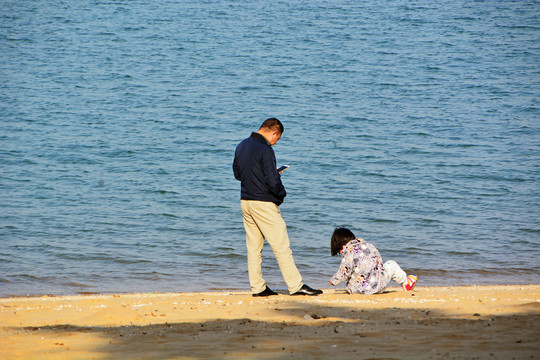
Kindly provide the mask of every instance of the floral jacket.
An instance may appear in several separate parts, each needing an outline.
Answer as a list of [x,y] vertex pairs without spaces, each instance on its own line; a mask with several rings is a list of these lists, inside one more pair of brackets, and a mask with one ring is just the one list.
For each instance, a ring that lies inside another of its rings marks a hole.
[[382,259],[376,247],[360,238],[347,242],[344,248],[340,268],[332,277],[330,281],[332,285],[337,285],[346,280],[347,280],[346,289],[348,293],[374,294],[383,291],[389,283],[385,279]]

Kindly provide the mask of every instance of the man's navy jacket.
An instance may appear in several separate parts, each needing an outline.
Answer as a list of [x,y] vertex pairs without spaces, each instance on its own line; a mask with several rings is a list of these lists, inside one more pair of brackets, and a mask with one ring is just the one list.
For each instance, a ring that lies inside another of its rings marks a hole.
[[280,175],[277,171],[275,154],[270,144],[264,136],[254,131],[249,137],[240,142],[236,148],[233,166],[234,175],[237,180],[241,181],[241,199],[246,200],[254,200],[272,202],[279,206],[287,194],[281,180]]

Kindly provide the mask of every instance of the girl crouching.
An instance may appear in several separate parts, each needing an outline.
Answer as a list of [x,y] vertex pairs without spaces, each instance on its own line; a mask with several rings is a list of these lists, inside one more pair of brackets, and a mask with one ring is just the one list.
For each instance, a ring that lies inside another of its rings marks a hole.
[[331,253],[333,257],[339,253],[343,256],[339,270],[334,274],[330,280],[330,285],[337,285],[346,280],[346,289],[348,293],[373,294],[384,291],[391,279],[401,285],[404,291],[412,291],[416,285],[417,279],[416,275],[407,275],[394,260],[389,260],[383,264],[379,251],[372,244],[367,242],[360,238],[356,238],[354,234],[348,228],[336,228],[331,239]]

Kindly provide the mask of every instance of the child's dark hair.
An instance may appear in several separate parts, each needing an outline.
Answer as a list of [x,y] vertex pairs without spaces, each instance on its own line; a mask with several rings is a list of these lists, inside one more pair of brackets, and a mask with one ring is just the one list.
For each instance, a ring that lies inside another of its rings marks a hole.
[[334,231],[331,240],[331,255],[334,256],[340,253],[344,246],[350,241],[356,238],[354,234],[348,229],[343,227],[337,227]]

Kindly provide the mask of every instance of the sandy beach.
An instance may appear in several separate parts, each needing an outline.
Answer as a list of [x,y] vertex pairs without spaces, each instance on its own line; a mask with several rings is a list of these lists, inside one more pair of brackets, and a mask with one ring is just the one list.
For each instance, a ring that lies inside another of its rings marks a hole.
[[343,290],[328,289],[319,297],[291,297],[285,293],[267,298],[253,298],[249,292],[171,293],[24,297],[0,299],[0,359],[307,359],[540,359],[540,285],[519,286],[419,287],[412,292],[403,292],[397,288],[389,288],[387,293],[369,296],[344,294]]

